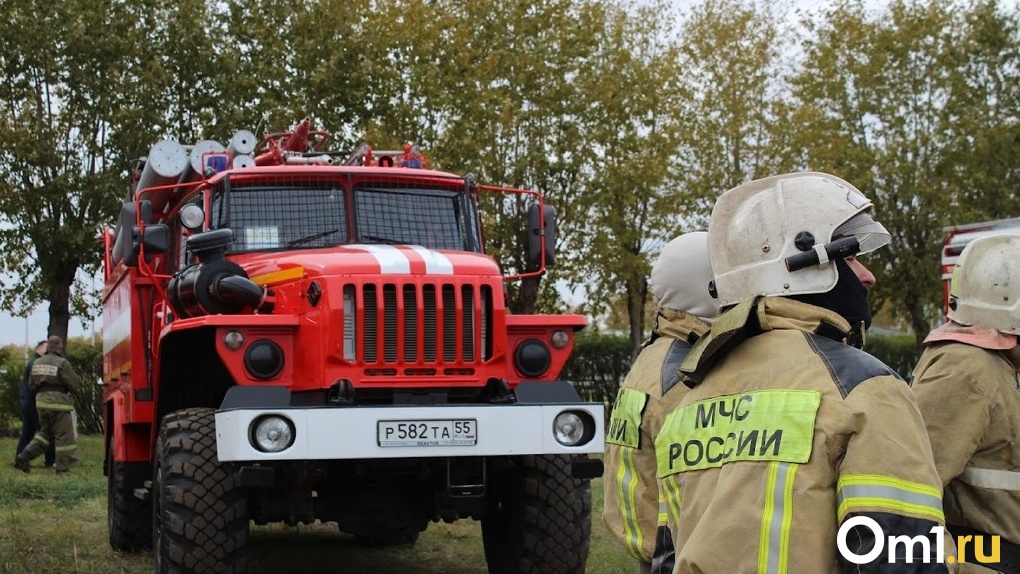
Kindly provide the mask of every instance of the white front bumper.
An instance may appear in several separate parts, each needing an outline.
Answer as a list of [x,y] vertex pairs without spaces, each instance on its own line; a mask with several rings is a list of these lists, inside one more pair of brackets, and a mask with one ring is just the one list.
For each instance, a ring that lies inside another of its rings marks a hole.
[[[289,408],[247,408],[219,411],[215,414],[218,458],[222,461],[258,461],[358,459],[558,454],[602,453],[604,448],[604,417],[602,405],[587,403],[576,404],[520,405],[469,405]],[[382,447],[378,445],[377,421],[458,420],[473,419],[477,421],[477,444],[469,446],[414,446]],[[249,438],[251,424],[256,418],[269,414],[284,416],[292,421],[295,432],[294,444],[278,453],[265,453],[253,447]],[[594,436],[590,442],[577,447],[566,447],[557,442],[553,435],[553,420],[562,411],[583,411],[589,413],[595,424]]]

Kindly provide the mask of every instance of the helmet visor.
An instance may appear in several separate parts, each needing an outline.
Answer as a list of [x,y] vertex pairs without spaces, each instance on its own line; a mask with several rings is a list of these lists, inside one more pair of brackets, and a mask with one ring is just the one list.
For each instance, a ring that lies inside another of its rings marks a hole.
[[867,213],[862,212],[857,214],[836,228],[833,233],[833,240],[846,237],[855,236],[860,246],[859,254],[869,253],[882,247],[890,242],[891,236],[884,226],[877,222]]

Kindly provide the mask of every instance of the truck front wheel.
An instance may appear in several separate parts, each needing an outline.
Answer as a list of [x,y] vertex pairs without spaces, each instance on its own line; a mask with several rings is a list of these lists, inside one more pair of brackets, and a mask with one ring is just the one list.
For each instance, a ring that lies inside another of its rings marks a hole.
[[488,514],[482,521],[483,544],[490,574],[583,574],[590,545],[591,517],[591,490],[589,481],[572,479],[571,464],[575,457],[551,455],[515,457],[513,467],[503,474],[496,485],[496,499]]
[[247,565],[247,545],[249,537],[249,520],[246,497],[230,464],[218,462],[216,448],[214,410],[195,408],[177,411],[166,416],[162,422],[156,447],[153,492],[153,551],[157,574],[183,573],[238,574],[245,572]]

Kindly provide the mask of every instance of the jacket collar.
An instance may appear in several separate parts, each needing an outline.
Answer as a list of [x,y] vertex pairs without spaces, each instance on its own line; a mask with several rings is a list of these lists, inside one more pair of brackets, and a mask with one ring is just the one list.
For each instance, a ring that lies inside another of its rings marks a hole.
[[702,319],[690,313],[667,308],[659,307],[655,318],[652,339],[662,336],[667,336],[677,339],[686,340],[692,344],[709,330],[710,324]]
[[960,324],[950,320],[933,330],[926,337],[923,344],[929,344],[944,341],[956,341],[989,350],[1007,351],[1017,346],[1017,335],[1002,333],[993,328],[973,325],[969,326]]
[[757,319],[762,332],[773,330],[799,330],[825,336],[838,341],[847,343],[852,331],[850,324],[842,316],[835,312],[824,308],[783,297],[764,297],[759,300],[756,309]]
[[847,321],[837,313],[820,307],[781,297],[767,297],[757,296],[740,302],[716,318],[708,335],[699,339],[680,367],[686,385],[693,388],[702,382],[717,361],[745,341],[766,331],[779,330],[798,330],[824,336],[840,342],[848,343],[855,335]]

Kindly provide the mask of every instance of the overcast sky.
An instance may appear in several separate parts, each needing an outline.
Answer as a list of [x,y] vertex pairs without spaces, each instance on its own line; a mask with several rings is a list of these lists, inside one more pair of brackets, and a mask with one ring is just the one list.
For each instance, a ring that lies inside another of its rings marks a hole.
[[[48,317],[48,302],[41,302],[27,318],[13,316],[9,313],[0,311],[0,347],[13,344],[18,345],[25,345],[27,339],[29,347],[34,347],[35,343],[47,337]],[[69,338],[89,336],[93,333],[93,323],[87,318],[83,319],[72,317],[68,326],[68,332]],[[100,271],[92,281],[97,289],[102,285],[102,275]],[[95,319],[95,330],[101,331],[102,319],[97,315]],[[86,276],[83,272],[80,276]]]
[[[48,318],[47,305],[45,303],[36,309],[34,313],[27,318],[15,317],[7,313],[0,313],[0,347],[12,344],[24,345],[27,338],[30,347],[38,341],[46,338],[47,334]],[[80,319],[72,318],[68,329],[69,338],[87,336],[92,333],[92,324],[83,324]],[[101,329],[101,324],[97,318],[96,329]]]

